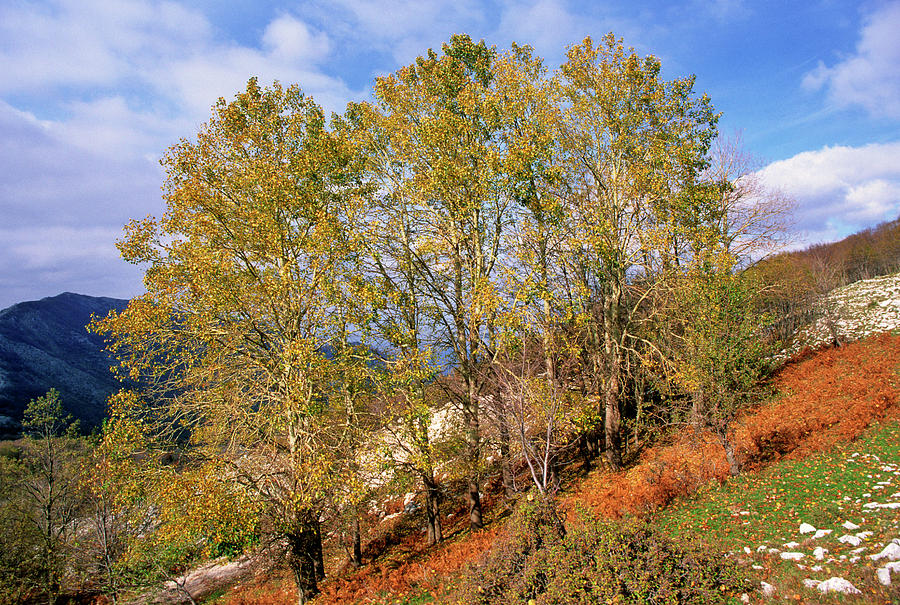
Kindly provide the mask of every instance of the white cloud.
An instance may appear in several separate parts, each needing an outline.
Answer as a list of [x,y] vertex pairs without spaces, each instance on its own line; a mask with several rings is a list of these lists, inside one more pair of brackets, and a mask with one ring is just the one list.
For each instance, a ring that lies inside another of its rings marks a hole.
[[46,227],[36,226],[22,229],[0,229],[0,310],[22,300],[33,300],[67,291],[73,291],[87,294],[128,298],[142,291],[140,270],[120,259],[113,242],[121,235],[120,230],[111,228]]
[[[109,262],[119,260],[120,254],[113,243],[122,236],[121,229],[96,227],[83,228],[63,226],[42,226],[16,230],[0,229],[0,239],[5,242],[5,257],[13,260],[19,267],[28,271],[40,271],[51,270],[63,264],[62,259],[68,260]],[[48,247],[48,242],[53,244]]]
[[900,28],[900,2],[890,2],[869,15],[862,29],[855,53],[830,67],[820,62],[816,68],[805,75],[802,83],[805,88],[812,90],[827,89],[829,99],[839,107],[859,105],[873,115],[900,118]]
[[296,16],[284,13],[269,20],[255,44],[226,40],[198,10],[173,2],[154,0],[50,0],[46,3],[0,3],[0,65],[4,65],[4,78],[0,82],[0,288],[0,307],[25,298],[67,290],[122,296],[139,293],[138,272],[118,259],[113,243],[127,219],[161,212],[160,187],[165,177],[157,161],[168,146],[195,133],[219,96],[229,98],[245,88],[248,77],[257,76],[264,85],[277,79],[286,84],[298,83],[328,110],[342,110],[347,100],[360,96],[320,67],[334,49],[331,39]]
[[[21,300],[56,294],[64,290],[120,296],[141,292],[136,270],[119,260],[113,243],[121,233],[121,226],[130,218],[161,211],[159,188],[162,181],[161,168],[154,162],[125,153],[122,157],[96,153],[68,142],[76,133],[58,131],[65,125],[39,120],[29,113],[18,110],[0,101],[0,256],[0,308]],[[85,129],[83,136],[96,136],[95,132]]]
[[292,61],[303,60],[316,61],[326,56],[330,49],[330,42],[328,37],[324,32],[313,33],[306,24],[290,16],[286,15],[273,20],[267,27],[262,38],[263,43],[269,48],[272,56],[281,60]]
[[57,0],[44,6],[24,3],[9,3],[0,10],[0,61],[4,66],[5,76],[0,82],[0,92],[27,92],[71,86],[107,86],[140,77],[140,72],[149,65],[156,64],[210,38],[211,27],[202,15],[173,3],[136,0],[109,2],[98,0]]
[[396,41],[409,38],[427,37],[433,32],[448,30],[455,31],[464,24],[483,23],[485,18],[483,6],[471,0],[399,0],[395,2],[384,2],[380,0],[337,0],[335,4],[340,5],[352,15],[358,27],[363,31],[380,39]]
[[[163,139],[157,141],[160,148],[172,142],[174,132],[186,125],[192,130],[209,116],[209,109],[219,97],[229,98],[244,88],[249,77],[258,76],[266,85],[277,79],[285,83],[296,83],[333,110],[339,110],[355,95],[340,79],[326,75],[319,65],[334,49],[328,34],[316,30],[295,16],[283,14],[268,22],[256,46],[238,44],[217,38],[217,32],[202,13],[176,3],[153,0],[53,0],[49,5],[15,4],[0,9],[0,62],[5,68],[5,76],[0,82],[0,93],[39,96],[31,102],[62,121],[77,121],[92,112],[91,108],[112,108],[116,121],[123,111]],[[47,108],[45,99],[66,98],[64,107]],[[109,136],[98,136],[97,145],[110,142]],[[171,123],[152,127],[150,121]]]
[[[475,32],[487,33],[490,19],[488,4],[474,0],[399,0],[391,2],[380,0],[336,0],[328,7],[339,7],[339,14],[346,19],[342,33],[347,43],[357,44],[362,39],[366,48],[389,53],[398,65],[407,65],[430,48],[439,49],[442,43],[447,42],[452,34],[469,33],[477,40],[480,36]],[[338,14],[332,12],[326,18],[333,20],[338,19]]]
[[210,108],[219,97],[230,99],[236,93],[245,89],[249,76],[256,76],[262,85],[268,85],[277,80],[287,85],[297,83],[320,104],[330,111],[342,111],[347,101],[357,96],[342,80],[330,76],[282,54],[282,47],[277,48],[268,53],[246,47],[234,46],[219,46],[179,59],[159,68],[153,75],[153,79],[170,87],[172,93],[187,109],[186,113],[198,120],[204,120],[210,115]]
[[767,165],[759,174],[765,184],[796,199],[796,227],[801,237],[801,245],[835,240],[879,222],[895,219],[900,215],[900,142],[883,144],[872,144],[860,147],[835,146],[801,153],[793,157]]
[[571,39],[572,33],[580,30],[577,17],[570,13],[561,0],[537,0],[536,2],[524,3],[519,2],[507,4],[503,13],[501,24],[499,29],[521,44],[528,43],[538,49],[553,49],[558,53],[569,45],[580,43],[583,38]]

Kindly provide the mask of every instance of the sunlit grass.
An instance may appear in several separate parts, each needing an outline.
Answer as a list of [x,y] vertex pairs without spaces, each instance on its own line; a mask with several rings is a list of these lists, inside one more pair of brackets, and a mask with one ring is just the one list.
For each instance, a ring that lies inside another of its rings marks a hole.
[[[866,508],[867,503],[900,502],[900,423],[891,422],[870,429],[856,441],[806,459],[779,463],[758,474],[742,476],[720,485],[710,486],[662,511],[655,520],[670,533],[690,535],[710,542],[745,563],[750,576],[777,586],[777,596],[794,600],[811,598],[823,602],[896,602],[900,578],[895,575],[893,588],[882,587],[874,578],[874,569],[885,562],[876,563],[867,556],[877,553],[894,538],[900,538],[900,509]],[[833,576],[845,577],[864,593],[857,598],[825,597],[802,584],[804,579],[825,580]],[[818,537],[798,532],[802,522],[832,533]],[[839,542],[838,537],[871,531],[856,545]],[[797,562],[781,559],[781,552],[801,552],[805,556]],[[820,561],[812,555],[817,546],[829,550]],[[849,530],[842,526],[846,521],[858,525],[859,529]]]

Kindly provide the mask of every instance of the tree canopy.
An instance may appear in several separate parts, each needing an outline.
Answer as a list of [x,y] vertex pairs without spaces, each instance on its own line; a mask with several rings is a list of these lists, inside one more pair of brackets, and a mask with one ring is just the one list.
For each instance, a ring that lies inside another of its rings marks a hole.
[[[481,497],[489,450],[501,455],[508,492],[514,491],[514,456],[523,456],[541,493],[553,494],[556,459],[567,443],[600,426],[609,465],[623,466],[625,423],[648,395],[680,404],[702,387],[709,396],[728,381],[717,368],[727,351],[757,336],[763,317],[743,314],[753,294],[734,279],[741,261],[735,231],[767,213],[734,214],[738,175],[715,172],[710,153],[718,118],[707,96],[694,93],[694,78],[663,79],[659,59],[640,56],[612,36],[571,46],[564,64],[552,74],[526,45],[502,51],[458,34],[442,47],[376,82],[374,103],[354,103],[332,119],[296,86],[261,87],[254,78],[231,102],[220,99],[195,139],[178,142],[164,158],[166,213],[130,222],[119,245],[124,259],[145,267],[146,293],[95,324],[120,362],[118,370],[141,387],[122,395],[104,438],[109,449],[126,442],[151,452],[178,454],[167,470],[248,512],[259,532],[284,548],[304,603],[324,575],[320,524],[327,514],[351,511],[357,565],[359,561],[359,509],[372,486],[370,445],[392,441],[403,454],[386,459],[420,478],[426,497],[428,540],[441,541],[439,468],[455,457],[464,484],[471,529],[483,526]],[[447,403],[458,412],[458,441],[434,434],[431,420]],[[756,348],[726,367],[755,363]],[[691,305],[709,306],[709,314],[695,314]]]

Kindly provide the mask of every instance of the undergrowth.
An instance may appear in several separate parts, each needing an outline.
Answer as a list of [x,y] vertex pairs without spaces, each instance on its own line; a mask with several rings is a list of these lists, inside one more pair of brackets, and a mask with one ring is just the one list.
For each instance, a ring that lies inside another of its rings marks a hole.
[[[696,526],[664,522],[677,536],[691,529],[707,536],[722,533],[722,541],[707,546],[734,552],[733,559],[744,564],[754,581],[782,577],[779,595],[811,598],[809,602],[831,602],[801,585],[811,575],[775,554],[756,555],[755,549],[762,545],[781,549],[790,540],[786,529],[802,520],[818,527],[839,516],[836,500],[861,498],[862,475],[878,476],[856,462],[839,463],[814,455],[858,438],[870,425],[898,416],[900,395],[900,335],[885,335],[800,356],[785,366],[773,379],[778,396],[759,408],[750,410],[736,423],[735,440],[739,457],[746,471],[756,471],[776,465],[791,477],[782,486],[759,487],[752,497],[767,503],[764,514],[740,515],[740,499],[749,493],[755,477],[751,472],[718,488],[729,476],[721,446],[710,436],[685,430],[677,441],[648,449],[630,470],[623,472],[596,471],[561,498],[568,524],[575,528],[580,519],[575,511],[581,507],[601,519],[653,516],[675,500],[700,490],[710,499],[709,511],[696,512]],[[500,522],[473,534],[460,530],[445,543],[428,550],[419,547],[405,548],[403,556],[387,553],[361,569],[324,583],[316,603],[369,603],[416,604],[442,601],[461,569],[492,548],[500,531]],[[860,441],[860,448],[888,446],[898,441],[895,424],[892,433],[872,432],[874,441]],[[878,589],[870,575],[853,577],[869,597]],[[733,484],[735,500],[728,504],[715,498]],[[243,601],[224,598],[222,603],[287,603],[291,600]],[[771,481],[783,471],[767,471],[760,481]],[[837,548],[833,552],[849,561],[849,549]],[[842,478],[833,487],[824,479],[835,474]],[[752,557],[743,552],[744,544],[755,553]]]
[[565,528],[553,507],[549,504],[525,501],[520,507],[486,560],[465,577],[457,594],[450,602],[477,605],[498,605],[512,603],[548,605],[619,603],[644,604],[711,604],[724,602],[749,590],[750,586],[735,563],[716,551],[694,540],[669,537],[653,526],[633,519],[626,521],[600,521],[585,515]]

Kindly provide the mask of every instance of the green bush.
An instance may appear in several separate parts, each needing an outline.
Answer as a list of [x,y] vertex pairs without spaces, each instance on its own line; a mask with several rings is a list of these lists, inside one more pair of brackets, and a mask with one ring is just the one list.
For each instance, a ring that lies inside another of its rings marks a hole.
[[536,605],[564,604],[625,603],[659,604],[680,603],[721,603],[751,588],[734,563],[719,553],[690,542],[670,537],[646,523],[637,521],[603,522],[582,518],[565,532],[551,504],[528,502],[517,511],[509,526],[509,532],[483,563],[464,577],[458,597],[461,602],[485,605],[532,602]]
[[6,441],[0,442],[0,458],[5,458],[11,460],[19,460],[22,455],[22,448],[14,443]]

